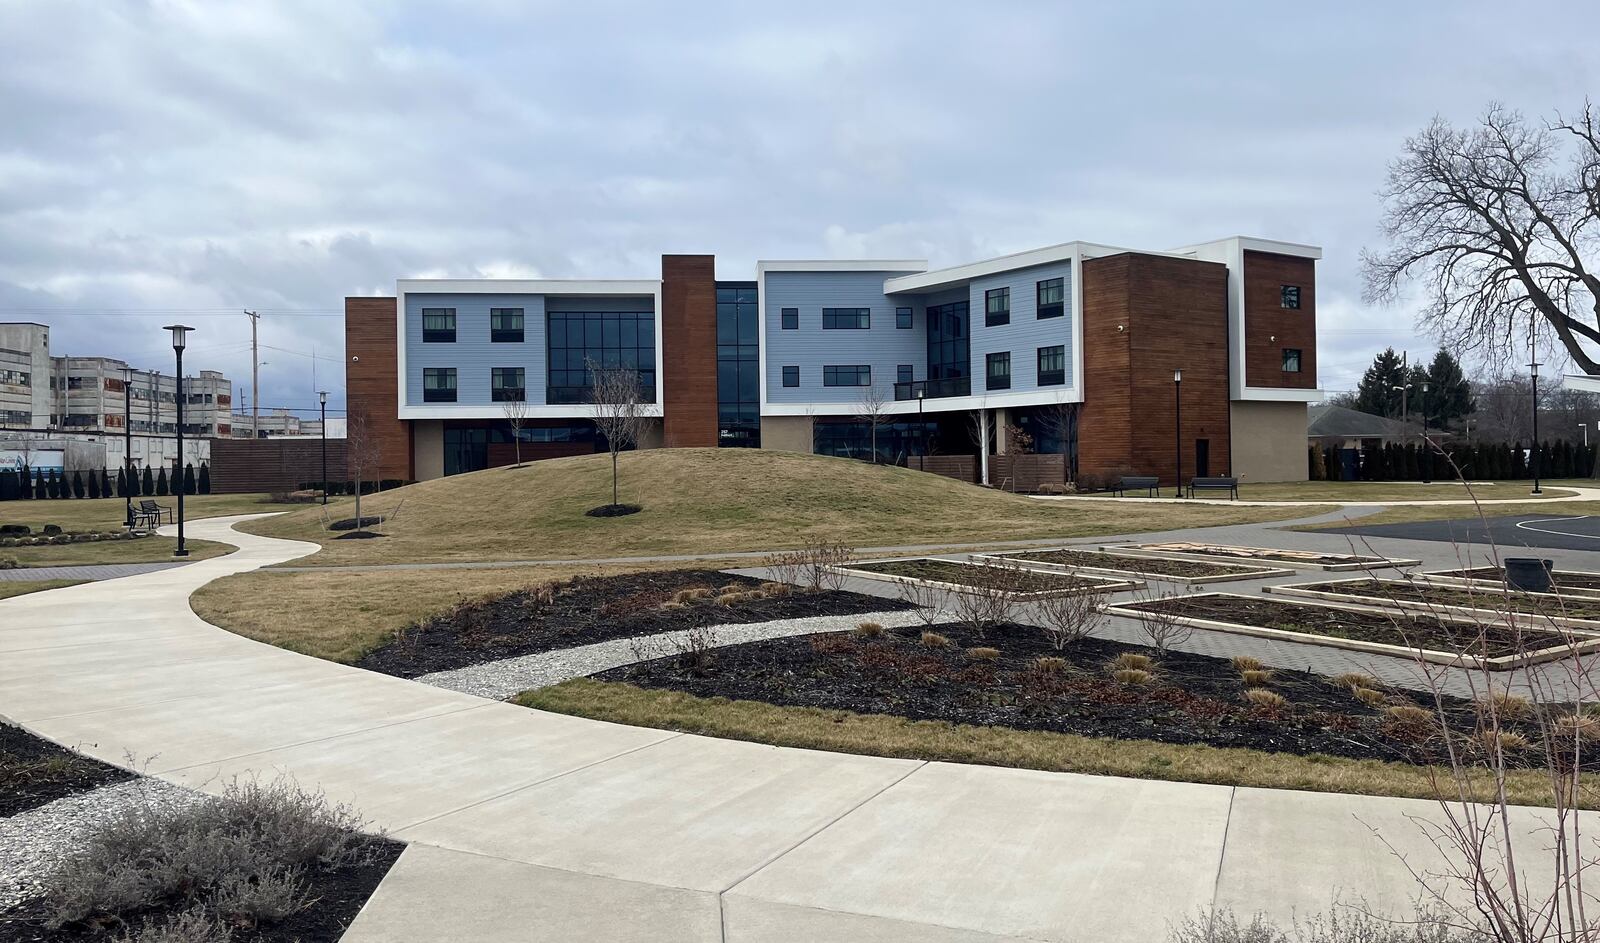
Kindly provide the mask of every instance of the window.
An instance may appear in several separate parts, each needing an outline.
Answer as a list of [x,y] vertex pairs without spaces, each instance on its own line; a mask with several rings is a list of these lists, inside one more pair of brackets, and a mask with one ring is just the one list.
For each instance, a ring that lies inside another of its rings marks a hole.
[[823,367],[824,381],[824,387],[863,387],[872,385],[871,374],[871,369],[869,365],[851,365],[835,366],[831,365]]
[[453,343],[456,339],[456,314],[454,308],[422,308],[423,330],[423,341],[430,343]]
[[896,329],[911,329],[913,326],[913,309],[910,307],[896,307]]
[[1036,287],[1037,298],[1036,319],[1062,317],[1064,312],[1064,280],[1060,277],[1037,282]]
[[1065,380],[1064,345],[1037,348],[1037,386],[1063,385]]
[[757,285],[753,282],[717,282],[716,287],[716,330],[718,447],[758,447],[760,443],[760,403],[762,384],[760,373],[759,340],[760,326]]
[[914,381],[914,374],[913,365],[907,364],[902,364],[897,366],[897,383],[910,383]]
[[782,386],[786,388],[797,388],[800,384],[800,368],[796,365],[787,365],[782,368]]
[[496,367],[491,369],[491,400],[498,402],[516,402],[525,401],[525,370],[520,367]]
[[790,307],[781,309],[781,329],[786,330],[798,330],[799,326],[799,313],[798,308]]
[[1010,319],[1009,288],[988,289],[985,294],[985,326],[993,326],[1009,324]]
[[1300,296],[1300,287],[1295,285],[1282,285],[1280,289],[1280,303],[1282,308],[1289,309],[1298,309],[1301,307]]
[[5,384],[21,386],[30,386],[30,374],[24,371],[8,369],[0,369],[0,384]]
[[1291,373],[1297,373],[1301,372],[1301,349],[1296,349],[1286,348],[1282,350],[1282,368],[1284,372]]
[[823,308],[823,329],[832,330],[864,330],[870,328],[870,308]]
[[522,342],[524,338],[524,310],[520,308],[490,308],[490,330],[492,342]]
[[642,402],[655,403],[656,362],[654,314],[645,312],[551,312],[547,314],[548,373],[546,402],[552,404],[588,403],[592,384],[587,365],[592,362],[603,368],[618,368],[638,371]]
[[423,368],[423,402],[456,402],[457,372],[455,368]]
[[986,354],[986,390],[1002,390],[1011,388],[1011,368],[1009,352],[1000,352]]

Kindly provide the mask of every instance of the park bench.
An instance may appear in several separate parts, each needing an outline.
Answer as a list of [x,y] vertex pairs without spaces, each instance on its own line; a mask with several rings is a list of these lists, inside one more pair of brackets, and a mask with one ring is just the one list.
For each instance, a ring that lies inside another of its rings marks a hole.
[[155,526],[164,522],[169,523],[174,521],[171,508],[163,506],[152,500],[145,499],[140,501],[135,510],[135,517],[137,526]]
[[1191,479],[1188,489],[1188,497],[1194,498],[1196,491],[1227,491],[1234,500],[1238,500],[1238,479],[1233,477],[1196,477]]
[[1117,485],[1113,490],[1116,495],[1123,496],[1126,491],[1142,489],[1146,490],[1148,496],[1159,497],[1159,485],[1157,476],[1122,476]]

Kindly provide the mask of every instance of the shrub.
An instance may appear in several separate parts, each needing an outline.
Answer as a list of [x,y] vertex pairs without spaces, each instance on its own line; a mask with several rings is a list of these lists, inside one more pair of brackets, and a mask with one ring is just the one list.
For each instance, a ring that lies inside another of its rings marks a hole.
[[1045,597],[1036,604],[1035,610],[1040,623],[1053,647],[1059,651],[1071,644],[1093,635],[1104,621],[1105,601],[1097,595],[1082,593],[1055,593]]
[[1153,664],[1152,659],[1144,655],[1130,652],[1126,652],[1119,655],[1109,663],[1112,670],[1150,670]]
[[57,536],[63,534],[63,530],[58,524],[44,524],[41,531],[44,536],[51,537]]
[[972,566],[960,590],[951,594],[950,603],[957,617],[983,637],[989,627],[1013,621],[1015,611],[1019,603],[1018,594],[1028,571],[1016,562],[1007,561]]
[[1352,672],[1338,675],[1331,678],[1331,683],[1337,686],[1353,689],[1357,688],[1376,689],[1381,686],[1379,682],[1369,676],[1359,673]]
[[992,661],[998,659],[1002,653],[999,650],[991,647],[975,647],[967,649],[968,657],[980,661]]
[[1390,706],[1386,710],[1387,715],[1401,725],[1417,728],[1430,728],[1434,725],[1435,717],[1432,711],[1416,705],[1406,704]]
[[21,568],[21,564],[17,558],[10,556],[0,557],[0,570],[9,570]]
[[1600,736],[1600,720],[1585,714],[1564,714],[1554,718],[1552,732],[1555,736],[1565,739],[1577,738],[1584,741],[1593,740]]
[[1257,659],[1247,656],[1237,656],[1231,659],[1231,663],[1234,668],[1240,672],[1259,671],[1265,667],[1263,663]]
[[1067,659],[1053,656],[1043,656],[1035,659],[1033,665],[1036,670],[1044,674],[1057,675],[1065,673],[1068,667]]
[[926,647],[935,648],[943,648],[948,647],[951,643],[948,637],[939,633],[928,631],[924,631],[920,637],[920,643]]
[[1182,644],[1193,636],[1193,628],[1185,623],[1182,616],[1173,603],[1181,597],[1179,593],[1153,593],[1141,590],[1138,595],[1138,605],[1135,609],[1135,618],[1151,646],[1164,656],[1173,646]]
[[857,637],[870,639],[881,637],[884,633],[884,628],[881,624],[874,622],[862,622],[857,625],[853,631]]
[[1283,695],[1265,688],[1249,688],[1244,693],[1245,700],[1254,706],[1270,711],[1276,712],[1284,710],[1288,705],[1288,700]]
[[1389,920],[1369,914],[1357,907],[1344,906],[1303,921],[1296,917],[1288,931],[1278,928],[1258,914],[1242,925],[1235,915],[1224,909],[1209,911],[1172,929],[1168,937],[1169,943],[1472,943],[1486,938],[1456,927],[1458,921],[1453,913],[1422,910],[1403,920]]
[[702,599],[708,598],[713,594],[710,589],[702,587],[692,587],[676,591],[671,598],[673,602],[686,605]]
[[28,525],[22,524],[5,524],[0,526],[0,536],[26,536],[31,534],[31,529]]
[[1514,753],[1526,751],[1530,745],[1528,739],[1521,734],[1512,731],[1500,730],[1483,730],[1478,732],[1477,737],[1482,748],[1491,755],[1497,753]]
[[196,907],[163,920],[146,918],[137,931],[117,935],[114,943],[230,943],[234,938],[232,930],[212,916],[202,907]]
[[675,600],[670,600],[661,604],[659,608],[663,610],[681,610],[687,608],[685,603]]
[[1272,682],[1274,672],[1264,669],[1240,671],[1241,680],[1247,687],[1254,688],[1264,687]]
[[759,591],[769,597],[782,597],[790,595],[793,589],[789,584],[778,582],[765,582],[760,584]]
[[1502,692],[1497,692],[1477,702],[1480,715],[1487,717],[1491,716],[1510,721],[1517,721],[1527,718],[1532,712],[1532,705],[1526,698]]
[[1386,703],[1387,697],[1380,691],[1363,687],[1351,687],[1351,693],[1356,699],[1367,706],[1380,707]]
[[759,593],[745,592],[725,592],[715,598],[714,603],[721,606],[731,606],[762,598]]
[[1128,668],[1114,671],[1112,677],[1119,683],[1132,686],[1143,686],[1151,684],[1154,680],[1154,676],[1151,672],[1139,669]]

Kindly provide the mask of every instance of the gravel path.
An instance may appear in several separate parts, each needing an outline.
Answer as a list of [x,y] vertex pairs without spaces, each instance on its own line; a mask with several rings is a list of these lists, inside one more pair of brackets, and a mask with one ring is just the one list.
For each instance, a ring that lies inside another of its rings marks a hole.
[[[686,641],[690,632],[681,631],[617,640],[512,658],[418,676],[414,681],[497,700],[505,699],[519,693],[617,667],[674,654],[676,645]],[[720,647],[774,638],[849,630],[862,622],[876,622],[890,629],[921,623],[916,611],[902,610],[835,616],[810,617],[741,624],[727,624],[710,627],[713,646]]]
[[85,835],[129,810],[155,802],[192,802],[204,800],[202,795],[158,779],[142,777],[63,797],[39,807],[0,820],[0,912],[36,894],[43,880],[65,856],[80,845]]

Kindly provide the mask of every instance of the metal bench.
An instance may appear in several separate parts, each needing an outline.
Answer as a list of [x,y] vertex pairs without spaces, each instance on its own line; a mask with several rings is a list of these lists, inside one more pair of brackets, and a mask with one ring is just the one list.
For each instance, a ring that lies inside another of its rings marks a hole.
[[1227,491],[1234,500],[1238,500],[1238,479],[1233,477],[1196,477],[1191,479],[1188,488],[1188,497],[1193,498],[1196,491]]
[[1126,491],[1142,489],[1146,490],[1148,496],[1159,497],[1159,489],[1158,478],[1154,476],[1122,476],[1113,491],[1118,496],[1124,495]]
[[152,500],[145,499],[140,501],[135,510],[136,525],[145,526],[151,526],[174,522],[172,511],[170,507],[163,506]]

